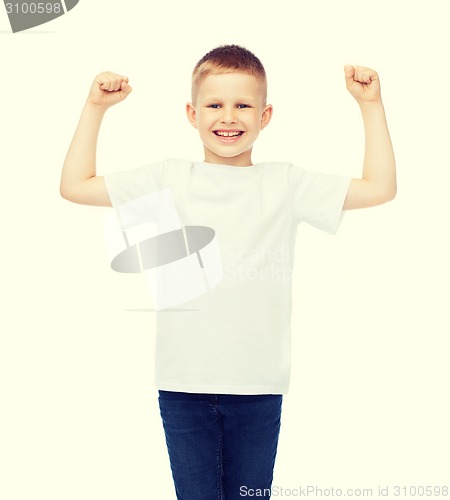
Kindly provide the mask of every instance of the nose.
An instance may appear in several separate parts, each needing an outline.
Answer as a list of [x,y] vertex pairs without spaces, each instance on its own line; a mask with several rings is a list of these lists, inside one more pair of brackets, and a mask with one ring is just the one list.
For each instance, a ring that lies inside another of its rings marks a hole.
[[222,124],[223,123],[236,123],[237,121],[235,113],[235,109],[233,106],[229,106],[225,107],[224,105],[223,109],[223,112],[220,120]]

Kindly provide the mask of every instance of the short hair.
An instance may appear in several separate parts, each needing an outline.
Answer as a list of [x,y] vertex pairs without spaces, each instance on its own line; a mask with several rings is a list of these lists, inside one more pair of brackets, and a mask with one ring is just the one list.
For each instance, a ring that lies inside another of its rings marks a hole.
[[249,74],[258,79],[263,86],[264,92],[264,103],[266,102],[267,96],[267,82],[265,70],[260,60],[249,50],[239,45],[222,45],[213,49],[201,58],[197,63],[192,73],[192,102],[195,103],[195,99],[196,93],[201,82],[210,74],[217,74],[237,72],[241,72]]

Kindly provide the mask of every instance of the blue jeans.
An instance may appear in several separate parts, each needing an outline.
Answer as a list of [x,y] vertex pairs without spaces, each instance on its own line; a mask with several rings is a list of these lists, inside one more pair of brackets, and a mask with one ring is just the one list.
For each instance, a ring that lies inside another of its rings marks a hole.
[[240,500],[249,496],[250,489],[260,489],[261,493],[258,498],[269,499],[280,429],[281,409],[283,396],[270,394],[258,395],[205,394],[165,391],[159,390],[159,404],[176,493],[178,500]]

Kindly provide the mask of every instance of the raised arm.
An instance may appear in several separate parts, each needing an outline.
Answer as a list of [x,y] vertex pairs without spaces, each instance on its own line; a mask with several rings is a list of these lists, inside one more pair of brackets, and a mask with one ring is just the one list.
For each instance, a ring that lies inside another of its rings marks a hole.
[[369,207],[385,203],[395,198],[397,189],[396,178],[396,167],[393,149],[387,125],[384,108],[381,98],[380,85],[378,75],[374,70],[364,67],[345,65],[346,87],[359,104],[363,119],[365,135],[365,152],[362,179],[352,179],[343,208],[344,210]]
[[60,193],[63,198],[76,203],[88,205],[103,206],[112,206],[108,195],[103,176],[96,176],[96,153],[98,136],[103,116],[109,107],[125,99],[132,89],[128,84],[128,78],[111,72],[104,72],[97,75],[92,85],[64,163],[60,183]]

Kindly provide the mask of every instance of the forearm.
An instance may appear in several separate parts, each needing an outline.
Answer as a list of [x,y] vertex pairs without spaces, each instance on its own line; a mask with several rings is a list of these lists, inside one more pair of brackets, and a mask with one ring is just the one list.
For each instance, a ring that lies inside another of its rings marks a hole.
[[61,178],[60,189],[62,197],[68,197],[72,191],[75,191],[82,183],[88,179],[96,176],[96,153],[98,136],[101,124],[106,108],[91,103],[86,101],[78,124],[64,162]]
[[365,152],[362,178],[370,183],[377,193],[381,200],[388,201],[395,197],[397,188],[396,181],[396,167],[394,153],[387,125],[383,103],[380,99],[379,101],[360,103],[360,107],[364,124],[365,138]]

